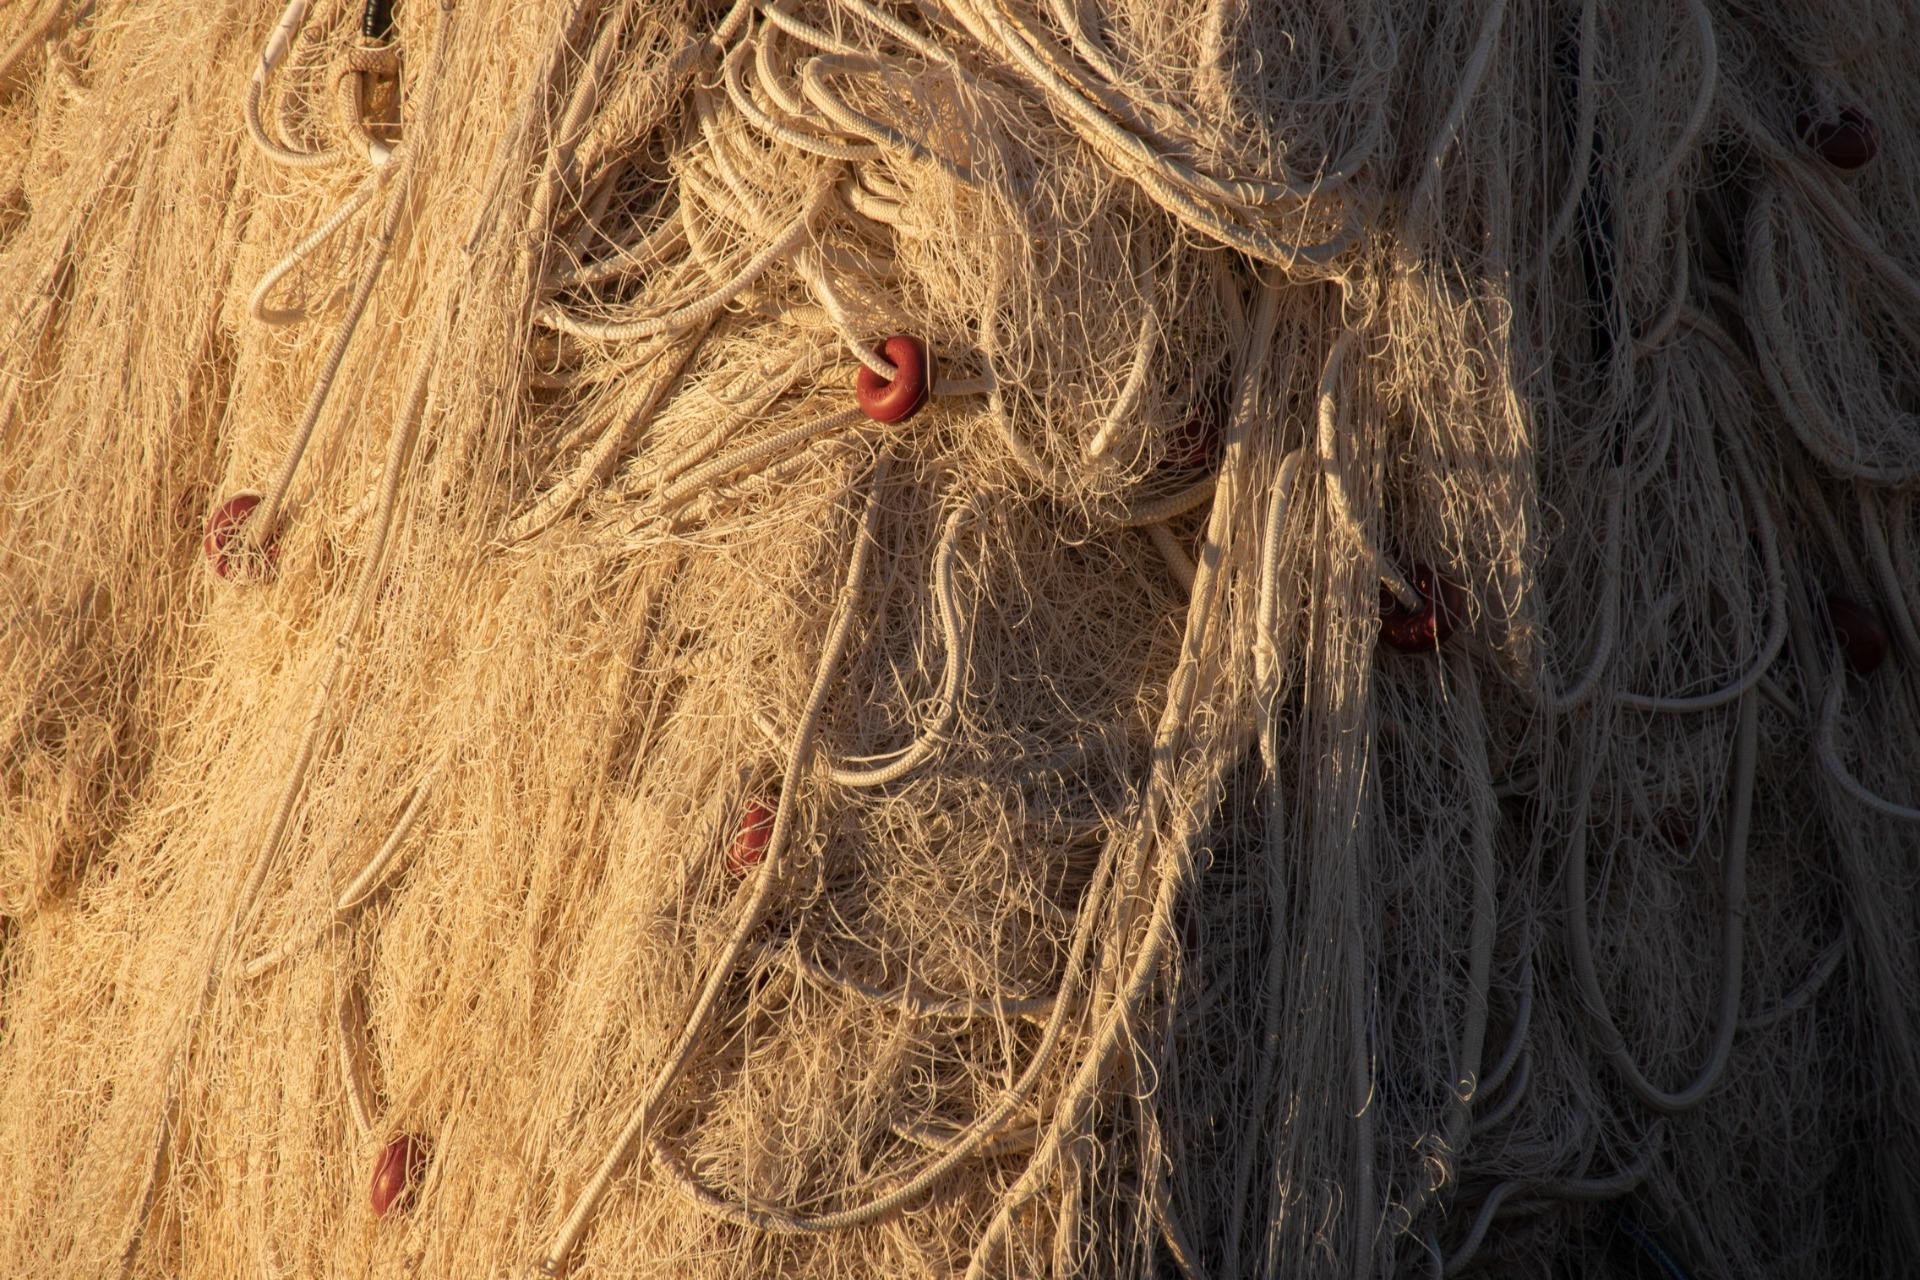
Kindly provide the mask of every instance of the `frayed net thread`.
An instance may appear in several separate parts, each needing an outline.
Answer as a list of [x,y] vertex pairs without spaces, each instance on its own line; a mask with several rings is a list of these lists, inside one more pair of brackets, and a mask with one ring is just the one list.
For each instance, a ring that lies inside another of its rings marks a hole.
[[[1916,104],[1893,11],[1776,15],[1684,7],[951,3],[401,3],[385,41],[346,3],[132,7],[48,0],[0,34],[0,577],[0,1021],[0,1234],[9,1271],[290,1276],[410,1266],[429,1274],[1359,1276],[1604,1270],[1632,1250],[1697,1275],[1877,1274],[1920,1247],[1906,1158],[1916,1106],[1915,597]],[[891,380],[890,335],[918,341],[927,403],[893,423],[860,411],[855,378]],[[204,521],[243,489],[261,500],[234,528]]]

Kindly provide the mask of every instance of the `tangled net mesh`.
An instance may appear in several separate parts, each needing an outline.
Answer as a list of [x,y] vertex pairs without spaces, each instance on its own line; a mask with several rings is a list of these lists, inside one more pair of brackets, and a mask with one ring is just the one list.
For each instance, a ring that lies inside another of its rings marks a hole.
[[[1244,4],[1221,0],[616,0],[149,4],[14,0],[0,25],[0,1121],[0,1254],[10,1275],[1201,1276],[1893,1274],[1920,1249],[1920,859],[1920,611],[1920,241],[1913,18],[1898,6]],[[918,412],[868,414],[851,385],[865,380]]]

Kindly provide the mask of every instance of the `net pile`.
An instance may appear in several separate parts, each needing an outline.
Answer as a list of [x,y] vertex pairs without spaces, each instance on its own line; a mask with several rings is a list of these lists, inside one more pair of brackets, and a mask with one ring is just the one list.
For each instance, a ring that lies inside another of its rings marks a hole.
[[1899,5],[1240,3],[1235,0],[614,0],[147,4],[13,0],[0,53],[0,1252],[10,1275],[1267,1276],[1890,1274],[1920,1249],[1920,862],[1920,518],[1920,171],[1911,20]]

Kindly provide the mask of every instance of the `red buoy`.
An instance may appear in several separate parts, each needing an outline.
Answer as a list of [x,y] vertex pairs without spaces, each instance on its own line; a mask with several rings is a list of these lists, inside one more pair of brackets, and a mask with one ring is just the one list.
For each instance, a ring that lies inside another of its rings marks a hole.
[[403,1134],[389,1140],[376,1161],[370,1192],[371,1207],[376,1217],[383,1217],[393,1210],[406,1210],[417,1193],[417,1187],[427,1161],[428,1152],[425,1140]]
[[1818,119],[1809,113],[1803,113],[1796,122],[1800,138],[1829,165],[1845,171],[1857,170],[1874,160],[1878,147],[1878,129],[1872,120],[1856,108],[1846,107],[1831,119]]
[[1847,666],[1856,674],[1864,676],[1876,670],[1885,660],[1889,647],[1887,633],[1873,612],[1864,606],[1840,596],[1827,595],[1825,602],[1827,616]]
[[[263,496],[256,491],[242,491],[231,496],[209,516],[203,541],[203,552],[213,572],[223,579],[230,579],[246,563],[234,542]],[[274,554],[274,546],[270,542],[259,549],[270,566]]]
[[725,864],[728,872],[736,877],[743,877],[765,858],[771,839],[775,818],[774,810],[756,800],[747,806],[726,856]]
[[1437,649],[1466,616],[1467,600],[1464,589],[1439,573],[1430,565],[1416,564],[1408,580],[1422,601],[1418,608],[1408,608],[1384,585],[1380,591],[1381,641],[1396,649],[1407,652],[1423,652]]
[[856,375],[856,400],[860,409],[873,420],[886,424],[901,422],[918,411],[927,400],[931,382],[931,356],[920,341],[908,335],[894,335],[885,341],[879,352],[896,370],[890,382],[862,363]]

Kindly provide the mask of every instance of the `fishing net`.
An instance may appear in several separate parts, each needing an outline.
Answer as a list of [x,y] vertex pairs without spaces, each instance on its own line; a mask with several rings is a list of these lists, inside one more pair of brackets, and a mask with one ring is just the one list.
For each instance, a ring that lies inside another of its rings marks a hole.
[[388,4],[13,0],[0,15],[0,1246],[8,1274],[164,1276],[1775,1276],[1895,1274],[1920,1248],[1920,788],[1920,239],[1914,20],[1900,6],[1292,3],[1176,0],[409,0]]

